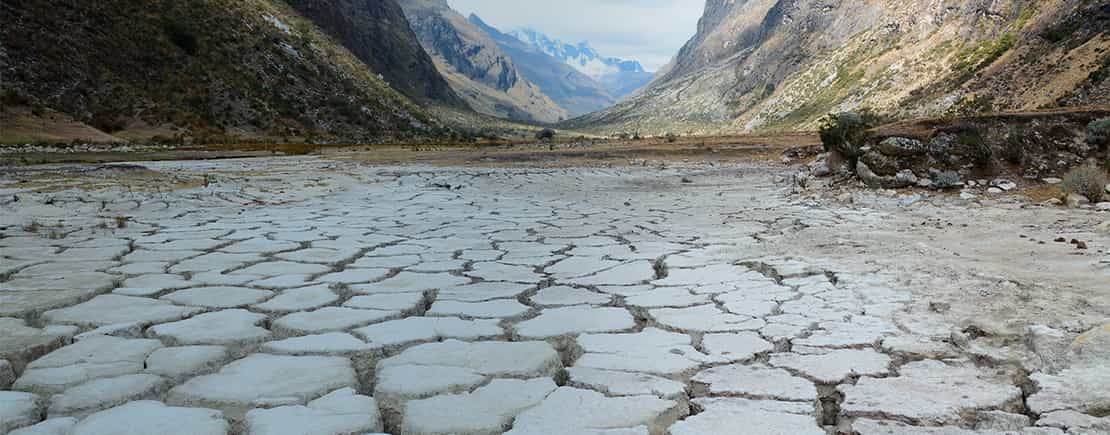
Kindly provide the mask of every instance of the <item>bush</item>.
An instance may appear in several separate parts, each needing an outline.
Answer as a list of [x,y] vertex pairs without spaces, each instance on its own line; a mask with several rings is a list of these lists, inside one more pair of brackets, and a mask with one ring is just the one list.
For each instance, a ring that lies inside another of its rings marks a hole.
[[1094,166],[1084,166],[1072,170],[1065,176],[1064,180],[1061,184],[1065,197],[1070,194],[1075,193],[1085,196],[1093,203],[1101,202],[1105,199],[1106,195],[1105,189],[1108,183],[1108,178],[1105,172]]
[[1104,149],[1110,146],[1110,118],[1103,118],[1090,122],[1087,127],[1087,139],[1088,143],[1101,149]]
[[546,128],[536,133],[535,138],[538,140],[543,140],[545,141],[554,139],[556,132],[550,128]]
[[979,130],[974,127],[962,130],[957,134],[954,142],[972,162],[981,167],[990,165],[993,161],[994,157],[994,153]]
[[677,141],[678,136],[673,133],[667,132],[664,137],[666,142],[669,143],[673,143]]
[[829,114],[821,122],[819,129],[819,134],[826,152],[836,151],[849,161],[850,167],[854,169],[859,158],[863,153],[862,149],[866,142],[868,129],[872,127],[878,122],[877,118],[866,112],[862,115],[854,112],[844,112],[837,114]]

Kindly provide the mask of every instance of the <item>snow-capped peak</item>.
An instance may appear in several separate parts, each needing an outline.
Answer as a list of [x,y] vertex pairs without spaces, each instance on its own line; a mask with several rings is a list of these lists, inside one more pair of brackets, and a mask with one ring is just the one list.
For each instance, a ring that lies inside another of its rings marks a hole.
[[585,41],[574,44],[565,43],[560,40],[551,38],[541,32],[528,28],[519,28],[508,33],[510,35],[535,48],[566,63],[581,72],[593,78],[598,80],[607,75],[623,72],[644,72],[642,65],[636,61],[602,56]]

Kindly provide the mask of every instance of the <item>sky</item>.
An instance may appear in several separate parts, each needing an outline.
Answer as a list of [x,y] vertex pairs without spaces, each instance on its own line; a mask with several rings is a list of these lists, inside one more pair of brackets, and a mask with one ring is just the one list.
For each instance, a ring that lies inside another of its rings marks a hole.
[[641,61],[646,70],[654,71],[666,64],[695,32],[697,23],[704,9],[704,0],[448,0],[449,4],[464,15],[475,13],[488,23],[505,32],[522,27],[530,27],[569,44],[587,40],[601,55]]

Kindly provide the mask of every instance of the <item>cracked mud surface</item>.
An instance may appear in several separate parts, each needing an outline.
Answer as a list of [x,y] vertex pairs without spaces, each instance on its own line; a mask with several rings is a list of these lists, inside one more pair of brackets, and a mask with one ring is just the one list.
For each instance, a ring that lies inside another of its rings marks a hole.
[[[31,175],[10,173],[0,184],[0,433],[37,434],[339,434],[380,432],[398,434],[883,434],[1108,433],[1110,426],[1110,277],[1110,237],[1088,230],[1107,215],[1027,207],[1007,201],[971,205],[940,196],[901,208],[896,199],[861,192],[853,205],[802,199],[774,180],[784,167],[752,164],[680,164],[671,168],[566,168],[560,169],[375,166],[308,157],[198,162],[144,163],[142,182],[129,182],[126,169]],[[1091,247],[1084,252],[1051,240],[1082,237]]]

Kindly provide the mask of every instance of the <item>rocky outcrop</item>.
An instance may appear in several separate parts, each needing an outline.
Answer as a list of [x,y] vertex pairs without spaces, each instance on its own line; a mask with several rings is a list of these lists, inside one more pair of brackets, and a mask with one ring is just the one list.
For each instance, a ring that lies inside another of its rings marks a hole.
[[950,113],[971,113],[1110,103],[1110,38],[1106,33],[1110,19],[1110,4],[1077,0],[1029,0],[918,2],[859,0],[828,1],[818,0],[708,0],[697,32],[662,75],[633,98],[611,108],[567,123],[566,127],[587,129],[600,133],[639,131],[645,134],[812,130],[824,114],[866,107],[897,117],[907,118]]
[[445,0],[400,0],[400,4],[422,46],[435,62],[438,69],[455,91],[474,109],[481,113],[514,120],[550,123],[568,119],[568,113],[543,93],[541,89],[522,75],[511,57],[502,50],[492,38],[461,15],[449,7]]

